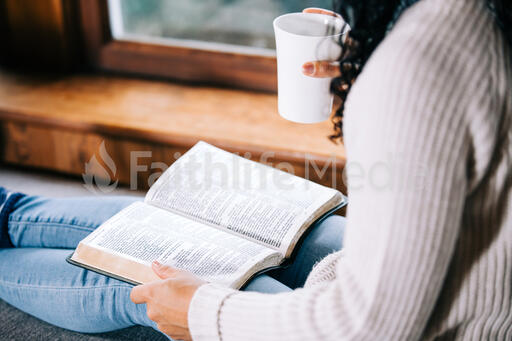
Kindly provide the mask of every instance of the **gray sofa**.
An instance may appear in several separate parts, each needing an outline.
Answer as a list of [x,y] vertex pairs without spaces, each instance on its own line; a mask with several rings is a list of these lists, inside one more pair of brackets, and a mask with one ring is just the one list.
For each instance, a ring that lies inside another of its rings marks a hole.
[[50,325],[15,308],[0,299],[0,340],[21,341],[33,340],[70,341],[103,341],[140,340],[163,341],[169,341],[164,335],[150,328],[141,326],[128,328],[113,332],[97,334],[83,334],[70,331]]

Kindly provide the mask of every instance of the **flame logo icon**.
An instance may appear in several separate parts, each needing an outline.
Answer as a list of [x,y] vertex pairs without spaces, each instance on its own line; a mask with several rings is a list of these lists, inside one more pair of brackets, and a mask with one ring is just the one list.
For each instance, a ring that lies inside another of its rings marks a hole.
[[118,184],[118,178],[112,183],[112,178],[116,176],[117,169],[113,160],[107,152],[104,141],[102,141],[99,150],[99,156],[101,161],[103,161],[104,167],[98,160],[95,153],[86,164],[85,162],[85,171],[82,175],[84,182],[84,187],[92,193],[97,194],[98,190],[104,193],[109,193],[115,190]]

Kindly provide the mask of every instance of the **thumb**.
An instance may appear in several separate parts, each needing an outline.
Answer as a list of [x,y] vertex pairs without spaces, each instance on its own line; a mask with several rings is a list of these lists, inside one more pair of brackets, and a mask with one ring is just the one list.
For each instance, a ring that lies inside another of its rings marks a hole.
[[159,262],[155,260],[152,264],[152,268],[155,273],[162,279],[166,279],[172,277],[173,277],[177,270],[172,267],[165,265],[164,265]]

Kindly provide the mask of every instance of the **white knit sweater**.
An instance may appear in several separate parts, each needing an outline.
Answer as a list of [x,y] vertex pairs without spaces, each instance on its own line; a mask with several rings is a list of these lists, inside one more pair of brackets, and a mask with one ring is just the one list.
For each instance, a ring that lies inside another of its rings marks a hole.
[[244,341],[249,340],[433,340],[512,340],[512,83],[511,58],[505,39],[481,0],[422,0],[404,13],[392,31],[374,53],[350,92],[345,113],[345,143],[348,160],[349,203],[344,251],[328,257],[315,268],[303,289],[275,295],[241,292],[210,284],[202,286],[193,297],[189,313],[189,324],[194,340]]

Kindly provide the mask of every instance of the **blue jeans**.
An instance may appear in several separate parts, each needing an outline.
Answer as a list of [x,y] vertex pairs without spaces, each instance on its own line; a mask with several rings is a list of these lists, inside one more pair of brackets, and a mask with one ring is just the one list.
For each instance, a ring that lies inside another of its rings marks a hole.
[[[16,203],[13,211],[9,214],[7,226],[10,240],[14,247],[0,249],[0,298],[14,306],[30,314],[54,325],[75,331],[90,333],[105,332],[137,325],[157,327],[147,316],[145,305],[137,305],[131,302],[129,298],[132,285],[68,264],[65,259],[79,243],[85,237],[107,219],[139,198],[127,197],[115,197],[71,198],[55,199],[32,196],[25,196]],[[344,228],[344,218],[337,216],[331,216],[313,228],[304,241],[293,264],[287,268],[275,271],[270,275],[261,275],[253,279],[244,290],[271,293],[288,291],[303,285],[307,276],[314,264],[330,253],[341,248]]]

